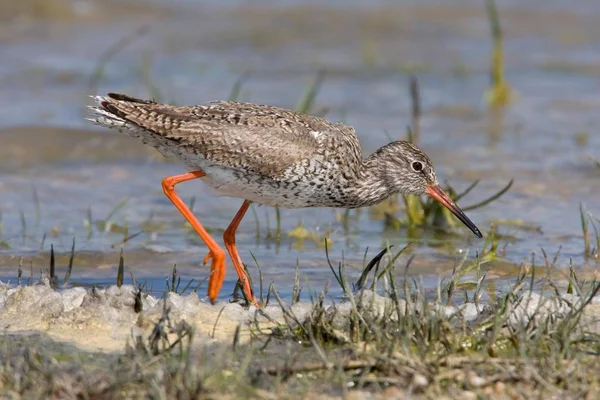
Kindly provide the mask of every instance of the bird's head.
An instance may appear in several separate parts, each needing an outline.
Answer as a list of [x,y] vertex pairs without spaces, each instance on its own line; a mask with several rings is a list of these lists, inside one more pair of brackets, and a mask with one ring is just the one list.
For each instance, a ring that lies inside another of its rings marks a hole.
[[406,141],[396,141],[385,146],[378,151],[378,157],[384,162],[380,163],[386,183],[395,192],[406,194],[421,195],[426,194],[432,197],[448,209],[478,237],[482,237],[481,233],[475,225],[446,193],[440,187],[433,164],[429,157],[416,146]]

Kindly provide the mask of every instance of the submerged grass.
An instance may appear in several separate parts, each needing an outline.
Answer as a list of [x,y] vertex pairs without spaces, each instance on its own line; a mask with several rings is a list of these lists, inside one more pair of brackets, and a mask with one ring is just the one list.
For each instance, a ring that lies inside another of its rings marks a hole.
[[[580,203],[580,212],[584,246],[584,257],[587,259],[598,259],[600,256],[600,220],[590,212],[586,210],[584,205]],[[592,230],[594,237],[590,235]]]
[[417,76],[411,76],[410,80],[409,91],[411,102],[411,126],[408,131],[409,140],[410,142],[418,145],[420,137],[420,122],[422,113],[421,108],[421,99],[419,83]]
[[101,53],[96,64],[88,83],[86,97],[97,92],[98,87],[101,80],[104,75],[106,67],[113,57],[122,51],[134,41],[138,38],[149,32],[150,25],[142,25],[129,34],[120,38]]
[[486,0],[486,10],[491,30],[491,34],[493,42],[493,47],[491,57],[490,73],[491,81],[491,86],[485,94],[485,98],[488,104],[492,108],[497,108],[505,106],[511,102],[511,90],[504,77],[503,36],[499,17],[495,2],[495,0]]

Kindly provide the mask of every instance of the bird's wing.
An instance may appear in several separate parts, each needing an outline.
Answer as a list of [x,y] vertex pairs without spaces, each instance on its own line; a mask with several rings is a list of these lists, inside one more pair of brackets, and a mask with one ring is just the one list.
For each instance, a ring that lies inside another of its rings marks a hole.
[[353,157],[362,157],[357,137],[352,127],[339,123],[331,123],[324,119],[300,114],[283,108],[239,102],[218,102],[207,105],[177,107],[110,93],[109,96],[96,98],[100,105],[104,110],[130,123],[173,141],[177,145],[189,147],[206,159],[225,166],[247,170],[276,179],[280,178],[284,171],[294,165],[305,160],[325,155],[329,151],[335,152],[335,147],[340,146]]

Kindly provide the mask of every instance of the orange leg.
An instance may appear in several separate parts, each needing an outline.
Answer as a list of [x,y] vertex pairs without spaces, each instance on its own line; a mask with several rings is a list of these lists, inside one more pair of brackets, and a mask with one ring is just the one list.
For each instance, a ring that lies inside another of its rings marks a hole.
[[[200,170],[167,177],[162,180],[162,186],[165,194],[190,224],[209,248],[209,252],[204,259],[205,264],[212,258],[211,269],[211,273],[208,286],[208,294],[210,301],[214,304],[222,286],[225,276],[226,268],[224,252],[198,221],[187,206],[175,192],[175,186],[179,183],[206,176],[204,172]],[[239,270],[237,274],[241,276]]]
[[258,304],[252,292],[243,264],[236,247],[235,236],[236,231],[240,223],[251,204],[251,201],[245,200],[230,224],[223,234],[224,244],[231,258],[247,298],[254,302],[254,303],[258,308]]

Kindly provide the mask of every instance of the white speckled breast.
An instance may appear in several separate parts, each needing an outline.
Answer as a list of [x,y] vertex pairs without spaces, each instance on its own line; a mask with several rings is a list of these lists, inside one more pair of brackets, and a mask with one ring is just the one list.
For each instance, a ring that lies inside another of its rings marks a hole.
[[[281,180],[274,180],[267,177],[209,163],[205,161],[200,163],[199,167],[206,173],[206,177],[200,178],[221,195],[246,199],[261,204],[284,208],[299,208],[315,206],[326,207],[323,203],[329,197],[324,195],[328,192],[322,183],[315,179],[315,175],[292,173],[296,171],[301,172],[305,167],[296,166],[287,174],[288,178]],[[192,169],[188,164],[188,168]]]

